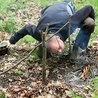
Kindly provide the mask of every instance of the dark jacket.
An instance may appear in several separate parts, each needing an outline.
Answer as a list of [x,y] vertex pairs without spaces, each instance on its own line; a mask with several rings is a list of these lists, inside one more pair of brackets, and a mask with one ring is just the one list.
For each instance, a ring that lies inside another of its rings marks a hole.
[[[65,24],[67,23],[69,19],[69,15],[70,15],[74,14],[75,10],[75,9],[71,2],[65,1],[63,2],[57,3],[47,7],[41,11],[41,17],[39,22],[36,28],[36,32],[38,32],[40,30],[45,31],[47,23],[49,24],[49,28],[48,33],[54,33],[58,30]],[[67,26],[64,28],[58,33],[62,40],[64,41],[66,39],[65,35],[66,37],[68,30],[68,26]],[[70,12],[72,13],[69,13]]]
[[[68,22],[69,14],[73,15],[72,14],[76,11],[75,10],[72,4],[71,5],[71,1],[70,3],[66,0],[64,2],[60,2],[49,6],[45,8],[41,11],[41,17],[37,26],[36,26],[29,24],[25,26],[17,32],[11,37],[9,41],[10,41],[11,44],[15,44],[18,40],[28,34],[35,38],[36,40],[41,41],[41,37],[39,31],[40,30],[45,31],[46,29],[47,22],[49,24],[49,28],[48,33],[54,33],[58,30],[67,22]],[[67,28],[69,27],[65,27],[65,28],[61,30],[58,34],[63,41],[66,39],[67,31],[68,31]]]

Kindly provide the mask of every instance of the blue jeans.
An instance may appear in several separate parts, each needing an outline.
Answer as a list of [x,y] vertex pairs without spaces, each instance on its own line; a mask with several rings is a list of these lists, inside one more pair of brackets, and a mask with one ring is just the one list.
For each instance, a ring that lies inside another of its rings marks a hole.
[[77,36],[75,40],[75,44],[79,46],[80,48],[85,49],[86,49],[87,46],[90,38],[91,33],[94,31],[94,27],[96,26],[89,27],[89,25],[84,26],[84,24],[83,24],[86,18],[90,17],[94,20],[95,19],[94,15],[94,11],[92,7],[89,5],[86,6],[79,10],[72,16],[71,27],[71,34],[76,28],[80,28],[79,34]]

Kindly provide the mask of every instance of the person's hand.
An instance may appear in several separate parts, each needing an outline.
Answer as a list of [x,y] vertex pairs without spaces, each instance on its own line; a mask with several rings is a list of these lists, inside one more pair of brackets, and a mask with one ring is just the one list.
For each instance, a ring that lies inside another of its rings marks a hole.
[[9,47],[11,43],[7,40],[8,41],[2,41],[1,44],[6,44],[8,48],[8,45]]

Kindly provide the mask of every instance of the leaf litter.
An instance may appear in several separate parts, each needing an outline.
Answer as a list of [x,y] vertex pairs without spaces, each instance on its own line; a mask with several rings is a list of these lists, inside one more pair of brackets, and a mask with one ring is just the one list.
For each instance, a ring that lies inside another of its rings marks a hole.
[[[47,65],[46,76],[46,80],[44,85],[42,82],[42,64],[40,60],[38,61],[33,61],[25,60],[20,63],[16,68],[12,69],[6,73],[0,76],[0,91],[4,92],[7,98],[72,98],[72,96],[69,92],[74,91],[76,95],[79,95],[84,98],[90,98],[92,89],[88,86],[87,85],[91,80],[92,77],[98,76],[98,37],[94,42],[94,44],[88,47],[88,51],[87,54],[86,54],[91,61],[91,62],[86,65],[80,64],[81,63],[75,64],[70,64],[68,59],[66,59],[66,55],[63,54],[62,56],[58,57],[52,57],[47,60]],[[24,44],[20,46],[16,45],[11,45],[9,48],[9,53],[4,55],[0,56],[0,72],[2,72],[4,71],[15,64],[21,59],[28,54],[30,50],[26,49],[28,46],[32,48],[32,44],[30,44],[22,43]],[[39,16],[39,11],[40,11],[42,7],[38,5],[38,6],[35,5],[33,1],[30,5],[20,10],[17,10],[17,12],[15,12],[15,18],[20,18],[21,22],[20,24],[23,25],[26,23],[31,22],[32,19],[32,22],[36,21],[37,23]],[[10,35],[6,33],[2,32],[0,32],[0,41],[4,40],[8,40],[10,37]],[[27,13],[29,17],[26,17],[26,19],[23,19],[24,12],[26,15]],[[33,10],[34,14],[31,14],[30,10]]]

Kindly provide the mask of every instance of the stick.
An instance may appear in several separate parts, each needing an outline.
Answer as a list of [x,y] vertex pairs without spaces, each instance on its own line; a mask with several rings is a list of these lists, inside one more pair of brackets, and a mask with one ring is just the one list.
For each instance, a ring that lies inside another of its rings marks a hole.
[[45,81],[45,77],[46,73],[45,69],[46,63],[46,50],[45,39],[46,35],[45,32],[42,32],[42,43],[43,41],[42,46],[43,49],[42,54],[43,52],[42,57],[43,55],[42,60],[42,80],[44,84]]
[[42,65],[43,63],[42,68],[42,80],[44,84],[45,82],[46,70],[46,62],[47,52],[45,40],[46,40],[46,36],[48,32],[49,25],[47,24],[46,28],[46,32],[42,32],[42,44],[43,52],[42,50],[43,54],[42,57],[43,55],[42,61]]
[[69,21],[65,24],[57,31],[50,37],[46,40],[46,42],[50,39],[55,35],[60,32],[63,28],[69,24]]
[[70,26],[71,16],[69,14],[69,24],[68,35],[69,47],[69,54],[71,54],[71,44],[70,31]]
[[13,66],[3,72],[0,73],[0,75],[1,75],[7,72],[12,69],[18,65],[27,58],[31,55],[31,53],[40,45],[37,45],[34,49],[30,51],[30,53],[26,56]]

